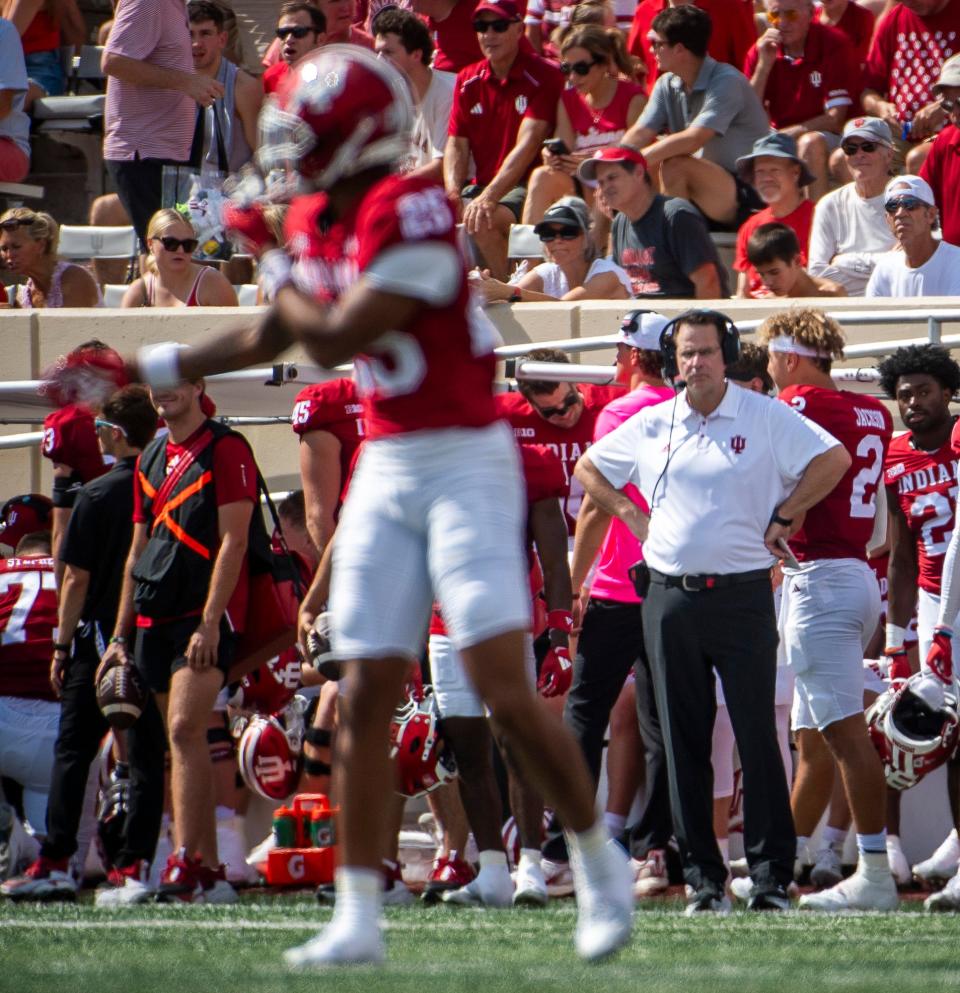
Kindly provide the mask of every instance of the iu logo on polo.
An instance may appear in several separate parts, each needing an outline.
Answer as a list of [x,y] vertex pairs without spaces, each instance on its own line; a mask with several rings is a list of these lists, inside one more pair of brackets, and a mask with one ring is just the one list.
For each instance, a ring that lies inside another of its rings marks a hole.
[[746,446],[746,438],[741,435],[736,435],[731,437],[731,441],[730,442],[732,450],[738,455],[744,451]]

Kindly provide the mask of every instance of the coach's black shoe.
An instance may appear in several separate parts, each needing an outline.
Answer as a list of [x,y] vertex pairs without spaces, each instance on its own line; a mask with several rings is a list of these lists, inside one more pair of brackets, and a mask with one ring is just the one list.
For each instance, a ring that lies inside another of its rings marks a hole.
[[315,898],[321,905],[330,906],[334,906],[336,899],[336,888],[334,883],[323,883],[318,885],[315,891]]
[[790,909],[791,905],[790,898],[785,889],[781,884],[772,881],[756,885],[752,889],[747,904],[747,911],[785,911]]
[[692,917],[702,913],[712,913],[725,916],[731,912],[731,903],[725,894],[711,885],[706,885],[696,892],[688,903],[685,912],[685,916]]

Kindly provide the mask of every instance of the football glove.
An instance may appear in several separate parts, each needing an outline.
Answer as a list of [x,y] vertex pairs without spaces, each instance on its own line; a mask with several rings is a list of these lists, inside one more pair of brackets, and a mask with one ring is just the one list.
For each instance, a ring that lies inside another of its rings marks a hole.
[[892,682],[909,679],[912,674],[910,665],[906,650],[902,645],[887,648],[884,653],[889,662],[889,667],[888,678]]
[[950,685],[952,681],[952,633],[950,629],[938,626],[934,630],[933,641],[926,659],[926,667],[944,684]]
[[556,647],[549,650],[543,660],[537,685],[537,689],[543,697],[548,698],[565,694],[572,684],[573,668],[568,649],[564,647]]

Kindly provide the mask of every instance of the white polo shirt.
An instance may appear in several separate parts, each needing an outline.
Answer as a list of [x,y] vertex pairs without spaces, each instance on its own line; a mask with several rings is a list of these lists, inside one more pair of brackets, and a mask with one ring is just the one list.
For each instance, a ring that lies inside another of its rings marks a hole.
[[649,534],[642,551],[651,568],[669,575],[736,573],[771,567],[774,560],[762,541],[775,508],[792,492],[811,459],[840,443],[829,433],[788,406],[730,383],[719,406],[706,419],[688,405],[685,390],[669,401],[643,409],[611,433],[596,441],[585,455],[616,489],[634,482],[651,507]]

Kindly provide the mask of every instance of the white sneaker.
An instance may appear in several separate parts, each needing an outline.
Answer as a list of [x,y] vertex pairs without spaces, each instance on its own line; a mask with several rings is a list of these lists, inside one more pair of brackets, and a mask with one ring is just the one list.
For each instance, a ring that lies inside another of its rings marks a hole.
[[16,877],[27,868],[29,861],[25,851],[24,841],[28,837],[12,806],[5,802],[0,802],[0,882]]
[[332,923],[316,936],[303,944],[286,950],[282,955],[286,964],[295,969],[321,968],[352,964],[381,964],[385,958],[385,949],[379,926],[375,924],[371,927],[363,929],[345,924]]
[[139,865],[133,866],[126,870],[111,870],[108,879],[108,885],[96,890],[94,902],[96,907],[107,908],[142,904],[151,901],[154,895],[154,890],[149,884],[149,865],[143,860]]
[[898,895],[895,882],[889,871],[879,872],[867,870],[862,861],[854,874],[832,887],[817,893],[808,894],[801,897],[798,905],[801,910],[832,912],[840,912],[848,910],[877,910],[886,911],[895,910],[898,905]]
[[960,873],[949,879],[943,889],[930,895],[924,902],[924,909],[929,912],[951,912],[960,911]]
[[496,908],[505,908],[511,906],[513,895],[513,883],[504,866],[504,871],[491,871],[482,869],[472,881],[458,889],[443,892],[441,898],[444,903],[460,906],[482,906]]
[[208,885],[204,884],[203,892],[197,901],[206,904],[234,904],[239,902],[239,897],[233,886],[225,879],[217,879]]
[[572,895],[574,891],[573,876],[568,862],[558,862],[543,857],[541,864],[546,884],[548,895],[552,897],[562,897]]
[[405,882],[394,880],[389,888],[386,888],[383,893],[382,902],[382,906],[409,906],[415,902],[415,896]]
[[910,865],[900,845],[899,839],[894,836],[888,836],[886,844],[889,867],[891,872],[898,887],[908,887],[912,882],[912,873]]
[[960,839],[955,828],[929,858],[913,866],[913,874],[919,883],[933,886],[950,879],[955,875],[960,865]]
[[545,879],[540,863],[522,856],[515,875],[512,902],[514,906],[539,907],[546,906],[549,898]]
[[731,911],[731,904],[729,898],[725,895],[707,892],[698,893],[694,892],[683,914],[688,917],[694,917],[702,913],[711,913],[720,916],[728,916]]
[[272,831],[249,852],[245,860],[248,867],[260,876],[265,876],[269,853],[277,847],[276,839]]
[[257,882],[258,872],[248,864],[246,856],[246,842],[243,836],[241,816],[218,819],[216,826],[218,856],[226,867],[227,880],[231,883],[250,884]]
[[737,902],[744,903],[748,903],[753,886],[753,880],[748,876],[737,876],[729,880],[727,888],[729,892]]
[[627,854],[615,840],[606,842],[604,871],[595,873],[595,878],[588,878],[582,865],[577,865],[575,869],[577,880],[577,922],[575,936],[575,947],[579,956],[588,961],[598,961],[614,953],[629,941],[633,923],[633,879]]
[[644,861],[631,860],[631,867],[634,871],[633,894],[636,899],[643,899],[661,894],[669,888],[669,878],[666,863],[666,852],[662,850],[649,850]]
[[842,866],[839,854],[832,848],[828,846],[817,852],[814,864],[810,874],[810,882],[817,890],[824,890],[834,886],[843,880]]

